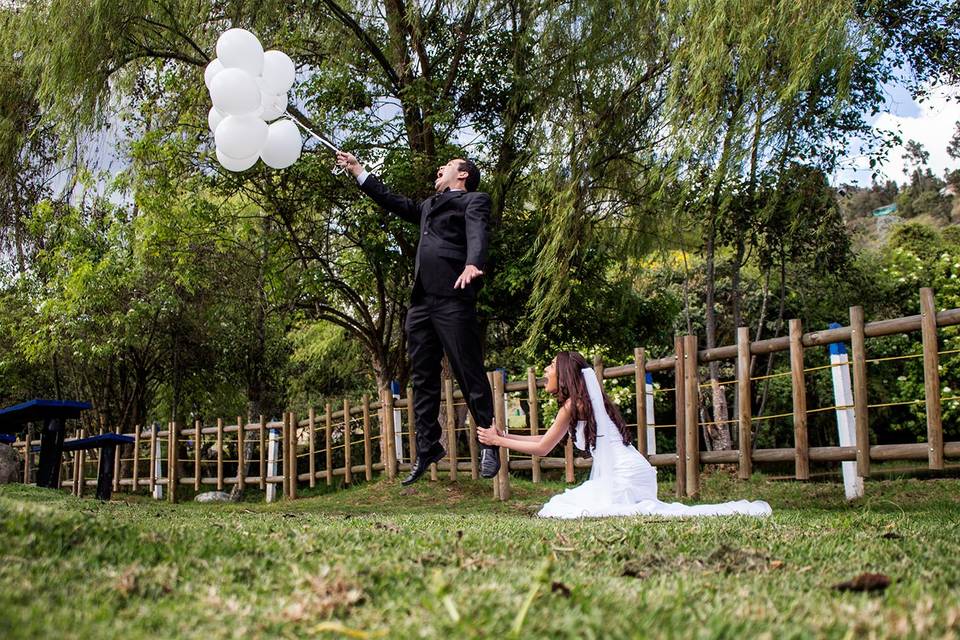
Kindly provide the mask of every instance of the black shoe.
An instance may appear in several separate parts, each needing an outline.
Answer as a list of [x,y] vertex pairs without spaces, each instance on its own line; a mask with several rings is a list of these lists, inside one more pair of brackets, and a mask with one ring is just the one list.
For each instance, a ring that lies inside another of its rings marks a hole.
[[480,471],[480,476],[484,478],[492,478],[496,476],[500,469],[500,461],[499,450],[495,448],[485,448],[481,450]]
[[442,447],[438,447],[433,454],[418,454],[417,458],[412,467],[410,473],[401,483],[403,485],[408,485],[418,480],[427,470],[431,464],[438,462],[443,459],[446,454]]

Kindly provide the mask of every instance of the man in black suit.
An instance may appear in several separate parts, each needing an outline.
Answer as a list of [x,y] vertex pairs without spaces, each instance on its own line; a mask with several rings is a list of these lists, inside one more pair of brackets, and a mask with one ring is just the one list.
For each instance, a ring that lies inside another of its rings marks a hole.
[[[361,189],[382,207],[419,227],[420,233],[415,265],[415,282],[406,321],[408,349],[412,370],[417,450],[416,460],[403,484],[409,484],[417,480],[431,465],[445,456],[438,420],[441,394],[441,360],[446,351],[453,372],[477,427],[489,427],[493,421],[493,399],[483,364],[482,339],[476,314],[476,297],[481,287],[487,258],[491,201],[487,193],[477,191],[481,173],[472,161],[455,158],[438,169],[435,181],[436,194],[420,203],[393,193],[375,176],[367,172],[351,153],[337,152],[337,163],[356,177]],[[480,474],[487,479],[495,476],[500,468],[497,448],[481,445]]]

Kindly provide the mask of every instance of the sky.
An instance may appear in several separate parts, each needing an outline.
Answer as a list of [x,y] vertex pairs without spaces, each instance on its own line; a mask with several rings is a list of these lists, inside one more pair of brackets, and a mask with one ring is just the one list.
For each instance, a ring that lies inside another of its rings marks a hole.
[[[928,99],[921,103],[916,102],[902,85],[886,85],[887,101],[883,110],[868,120],[876,131],[890,131],[899,132],[904,143],[910,140],[918,141],[930,154],[928,166],[935,175],[942,177],[945,171],[960,168],[960,161],[949,157],[946,150],[960,120],[960,86],[947,86],[932,90]],[[855,184],[866,187],[870,184],[872,171],[869,167],[869,159],[859,153],[859,146],[854,143],[843,167],[832,176],[834,184]],[[891,149],[884,164],[879,170],[878,182],[890,179],[902,184],[909,181],[905,173],[904,148],[901,146]]]

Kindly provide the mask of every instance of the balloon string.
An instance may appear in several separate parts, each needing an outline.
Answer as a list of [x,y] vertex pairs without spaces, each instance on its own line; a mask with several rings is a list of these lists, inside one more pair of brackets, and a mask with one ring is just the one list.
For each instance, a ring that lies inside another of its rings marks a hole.
[[340,150],[326,138],[316,133],[310,129],[288,112],[285,112],[286,115],[306,132],[312,136],[332,151],[337,152]]

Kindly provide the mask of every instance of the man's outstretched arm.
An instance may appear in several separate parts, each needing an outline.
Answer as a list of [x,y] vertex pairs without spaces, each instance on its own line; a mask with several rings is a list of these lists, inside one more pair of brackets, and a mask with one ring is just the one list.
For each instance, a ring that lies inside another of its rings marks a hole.
[[418,204],[405,196],[393,193],[374,175],[368,173],[353,155],[349,153],[337,151],[337,164],[343,167],[356,178],[361,189],[382,207],[408,221],[419,226],[420,220],[420,213]]

